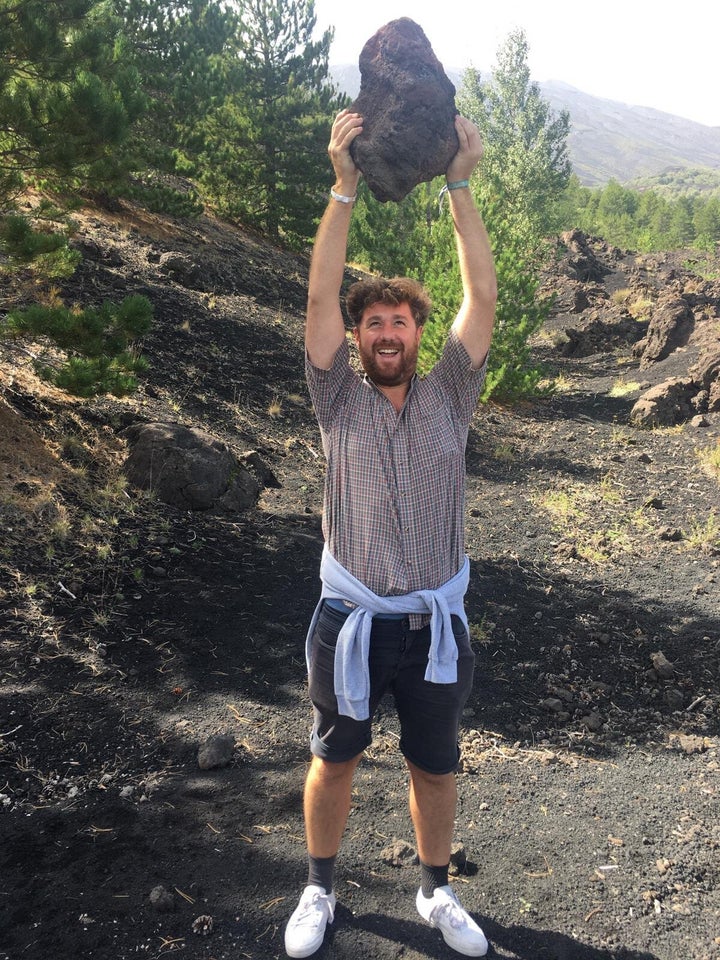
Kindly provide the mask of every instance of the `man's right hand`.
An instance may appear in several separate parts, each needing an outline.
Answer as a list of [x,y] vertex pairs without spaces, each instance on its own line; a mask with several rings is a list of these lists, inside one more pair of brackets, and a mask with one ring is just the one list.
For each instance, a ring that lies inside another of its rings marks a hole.
[[363,117],[346,109],[338,113],[333,124],[328,151],[336,178],[335,188],[337,192],[347,196],[354,196],[359,182],[360,173],[350,153],[350,146],[357,136],[362,133],[363,125]]

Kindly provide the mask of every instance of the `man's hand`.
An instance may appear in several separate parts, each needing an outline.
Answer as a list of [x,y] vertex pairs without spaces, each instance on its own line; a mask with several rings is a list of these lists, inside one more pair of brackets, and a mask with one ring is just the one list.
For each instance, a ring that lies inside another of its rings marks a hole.
[[336,186],[337,192],[354,197],[360,176],[360,172],[354,162],[350,153],[350,145],[362,131],[363,127],[362,117],[343,109],[337,116],[333,124],[328,151],[336,177]]
[[458,114],[455,118],[455,127],[459,144],[458,150],[447,168],[446,178],[449,183],[471,178],[470,177],[483,155],[483,146],[479,131],[473,122]]

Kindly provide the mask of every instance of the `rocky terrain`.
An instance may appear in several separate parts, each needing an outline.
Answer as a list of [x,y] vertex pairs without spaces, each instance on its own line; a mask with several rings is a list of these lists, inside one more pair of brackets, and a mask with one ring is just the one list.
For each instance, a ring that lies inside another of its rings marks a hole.
[[[281,933],[305,877],[300,802],[309,727],[303,660],[304,633],[317,596],[323,463],[303,378],[301,330],[308,262],[208,218],[179,223],[128,207],[112,215],[89,209],[78,214],[77,244],[85,258],[73,279],[45,295],[85,303],[142,292],[154,305],[155,325],[143,348],[152,365],[137,395],[77,401],[38,381],[31,363],[44,344],[2,344],[0,367],[0,957],[15,960],[181,956],[262,960],[284,956]],[[534,344],[555,391],[517,406],[484,405],[477,411],[468,446],[467,548],[473,568],[467,606],[477,660],[475,688],[465,716],[454,883],[492,941],[492,956],[528,960],[712,960],[720,956],[720,479],[719,312],[718,263],[686,255],[637,257],[573,233],[563,238],[547,289],[558,293],[553,316]],[[417,877],[392,705],[386,704],[357,779],[346,841],[338,866],[339,910],[319,958],[449,958],[454,955],[413,911]],[[193,437],[193,464],[233,460],[227,479],[211,490],[207,473],[166,489],[126,467],[146,429]],[[38,295],[28,276],[0,280],[6,305]]]

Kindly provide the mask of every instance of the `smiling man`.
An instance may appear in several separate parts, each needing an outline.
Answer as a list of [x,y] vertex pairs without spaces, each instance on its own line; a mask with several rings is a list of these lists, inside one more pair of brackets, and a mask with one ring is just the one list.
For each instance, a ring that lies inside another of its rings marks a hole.
[[470,571],[464,548],[465,449],[468,430],[484,378],[495,313],[496,283],[490,244],[469,188],[469,179],[483,153],[479,133],[469,119],[455,118],[459,147],[447,170],[447,190],[455,231],[464,295],[441,359],[423,380],[416,376],[418,348],[431,305],[422,285],[408,278],[372,279],[352,285],[345,300],[365,376],[357,375],[351,364],[340,300],[350,222],[360,174],[350,155],[350,143],[362,133],[362,117],[344,110],[335,119],[328,149],[336,178],[318,233],[311,262],[306,330],[306,372],[327,461],[323,523],[325,543],[321,565],[322,594],[308,633],[306,652],[314,718],[311,740],[312,760],[305,784],[304,811],[309,864],[307,885],[284,933],[288,956],[308,957],[320,947],[335,911],[334,866],[349,811],[354,770],[372,739],[372,719],[380,699],[388,692],[394,697],[401,728],[400,748],[409,771],[409,803],[420,859],[420,887],[414,902],[421,917],[440,931],[447,944],[463,956],[483,956],[489,947],[481,929],[459,903],[447,879],[455,815],[459,723],[472,683],[474,662],[463,603]]

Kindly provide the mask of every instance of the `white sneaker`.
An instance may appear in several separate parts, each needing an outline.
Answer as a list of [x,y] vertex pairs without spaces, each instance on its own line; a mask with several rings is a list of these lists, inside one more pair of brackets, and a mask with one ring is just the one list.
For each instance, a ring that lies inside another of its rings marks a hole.
[[416,898],[416,905],[419,913],[431,926],[439,929],[447,945],[461,954],[472,957],[480,957],[486,955],[488,948],[488,942],[480,928],[462,907],[450,886],[446,885],[435,889],[433,898],[426,898],[420,888]]
[[324,888],[316,885],[309,885],[304,890],[299,903],[289,920],[285,932],[285,948],[288,956],[294,958],[305,958],[316,952],[322,944],[327,924],[333,922],[336,897],[334,893],[326,894]]

